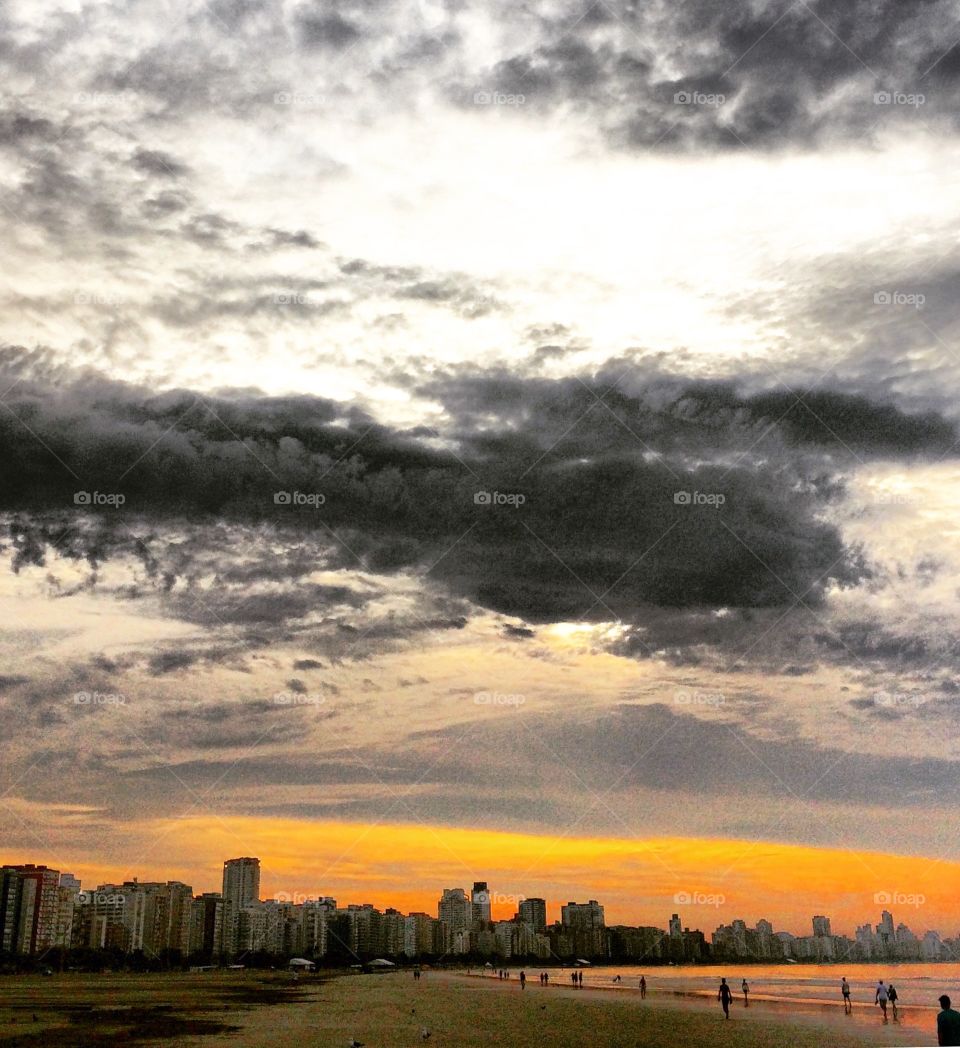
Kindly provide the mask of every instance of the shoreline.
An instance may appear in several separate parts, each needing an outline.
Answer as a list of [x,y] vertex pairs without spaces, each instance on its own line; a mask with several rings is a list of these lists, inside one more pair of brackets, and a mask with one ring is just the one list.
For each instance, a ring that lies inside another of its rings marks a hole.
[[[652,999],[673,997],[712,1000],[716,997],[716,991],[705,989],[673,989],[661,987],[648,987],[646,998],[639,998],[640,991],[637,986],[628,984],[606,985],[586,984],[582,987],[574,987],[558,981],[548,983],[543,989],[566,989],[576,993],[591,991],[629,994],[645,1001]],[[749,997],[752,1006],[756,1002],[804,1006],[812,1008],[843,1009],[842,999],[836,1001],[815,997],[800,997],[751,991]],[[438,969],[430,972],[435,975],[445,974],[515,986],[518,981],[515,976],[508,980],[500,980],[496,976],[472,972],[457,972],[445,969]],[[909,1011],[929,1012],[934,1017],[939,1009],[935,1006],[909,1004]],[[852,1007],[856,1010],[872,1010],[878,1006],[868,1001],[852,1001]],[[743,1008],[742,995],[735,991],[732,1008]],[[528,985],[539,988],[539,981],[528,977]],[[512,973],[521,969],[505,969]],[[558,969],[543,969],[551,972]],[[906,1013],[907,1005],[902,1010]]]

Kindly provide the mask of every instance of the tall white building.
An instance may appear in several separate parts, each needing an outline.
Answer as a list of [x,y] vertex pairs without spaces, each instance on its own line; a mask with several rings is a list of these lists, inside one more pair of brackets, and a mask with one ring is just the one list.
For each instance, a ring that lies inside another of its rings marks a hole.
[[467,932],[471,929],[473,922],[473,903],[462,888],[444,889],[438,904],[438,919],[448,927],[451,936],[455,937],[459,932]]

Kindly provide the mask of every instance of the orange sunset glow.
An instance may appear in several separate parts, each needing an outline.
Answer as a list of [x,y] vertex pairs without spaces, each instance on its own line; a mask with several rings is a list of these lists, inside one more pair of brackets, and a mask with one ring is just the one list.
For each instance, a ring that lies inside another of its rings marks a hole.
[[[222,857],[246,849],[260,857],[264,872],[261,884],[265,897],[309,898],[326,895],[414,911],[434,912],[441,889],[482,878],[490,883],[494,916],[507,920],[523,896],[543,896],[552,912],[569,899],[589,894],[605,900],[608,923],[661,925],[679,907],[690,924],[709,929],[736,915],[752,920],[775,914],[787,930],[804,931],[810,914],[829,907],[837,925],[850,927],[877,917],[880,909],[894,907],[914,925],[950,928],[960,884],[960,863],[871,852],[730,840],[658,838],[632,840],[486,832],[438,826],[327,823],[233,818],[187,818],[141,828],[148,850],[143,860],[166,876],[187,881],[198,891],[217,890]],[[134,870],[96,866],[80,858],[71,864],[90,879],[127,878]],[[678,903],[683,894],[710,901]]]

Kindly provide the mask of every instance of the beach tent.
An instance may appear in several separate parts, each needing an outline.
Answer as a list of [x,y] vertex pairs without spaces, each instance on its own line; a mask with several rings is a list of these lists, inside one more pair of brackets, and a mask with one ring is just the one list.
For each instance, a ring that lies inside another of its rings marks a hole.
[[587,960],[583,959],[577,959],[575,962],[576,965],[586,967],[591,966],[591,962]]
[[397,967],[394,963],[385,959],[375,959],[369,962],[369,967],[374,968],[387,969]]
[[288,962],[288,966],[291,970],[300,971],[313,971],[315,968],[315,963],[305,958],[293,958]]

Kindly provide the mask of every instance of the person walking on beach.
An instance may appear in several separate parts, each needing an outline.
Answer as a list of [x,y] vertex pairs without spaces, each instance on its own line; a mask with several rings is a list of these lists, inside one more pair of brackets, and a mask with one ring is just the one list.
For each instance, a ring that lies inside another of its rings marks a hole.
[[960,1012],[951,1008],[951,998],[945,994],[939,997],[941,1010],[937,1017],[938,1046],[960,1046]]
[[847,982],[847,977],[845,975],[841,982],[841,993],[844,998],[844,1013],[846,1017],[853,1012],[853,1006],[850,1002],[850,983]]
[[748,1002],[749,986],[746,979],[744,978],[741,985],[741,990],[743,994],[744,1000],[744,1007],[748,1007]]
[[526,978],[525,971],[521,969],[519,976],[520,983],[522,991],[525,988]]
[[875,996],[875,1004],[879,1004],[882,1010],[883,1016],[883,1023],[886,1024],[889,1022],[887,1011],[888,995],[887,989],[882,979],[880,980],[876,989]]
[[891,984],[889,984],[887,990],[888,998],[892,1008],[892,1017],[894,1022],[899,1022],[897,1005],[898,995],[895,987]]
[[572,982],[576,987],[577,983],[577,974],[578,973],[574,972],[571,975],[571,980]]
[[641,999],[645,999],[647,986],[646,981],[644,976],[640,976],[639,986]]
[[850,1002],[850,983],[847,982],[847,977],[845,975],[841,982],[841,993],[844,999],[844,1013],[846,1017],[853,1012],[853,1006]]
[[583,974],[581,969],[578,974],[578,984],[580,988],[582,988],[583,982]]
[[718,999],[722,1006],[726,1019],[730,1019],[729,1009],[732,998],[732,992],[727,983],[725,978],[721,978],[721,983],[718,992]]

